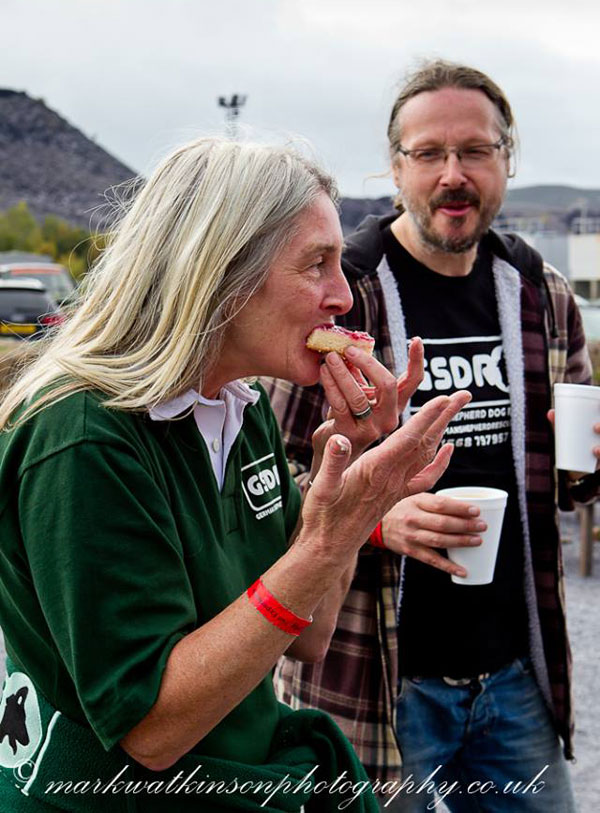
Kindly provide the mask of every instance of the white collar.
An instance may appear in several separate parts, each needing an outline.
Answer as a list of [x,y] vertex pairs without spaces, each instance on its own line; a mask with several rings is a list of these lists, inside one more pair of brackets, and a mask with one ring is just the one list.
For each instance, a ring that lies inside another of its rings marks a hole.
[[227,461],[234,443],[242,428],[244,411],[247,405],[253,405],[260,399],[260,393],[252,389],[243,381],[231,381],[219,391],[217,399],[207,399],[192,388],[183,394],[149,410],[150,418],[155,421],[166,421],[171,420],[185,413],[192,414],[206,446],[216,480],[221,491],[223,487]]
[[171,420],[186,411],[198,404],[209,406],[217,405],[230,400],[227,395],[233,396],[233,400],[240,400],[244,405],[249,404],[253,405],[260,399],[260,393],[241,380],[235,380],[225,385],[220,391],[217,399],[208,399],[192,388],[185,393],[150,409],[149,414],[151,419],[157,421]]

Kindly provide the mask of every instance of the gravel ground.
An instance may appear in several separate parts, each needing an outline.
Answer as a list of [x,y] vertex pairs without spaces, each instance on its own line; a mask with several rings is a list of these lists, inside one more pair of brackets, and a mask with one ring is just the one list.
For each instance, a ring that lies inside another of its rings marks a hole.
[[[574,659],[574,685],[576,724],[575,748],[576,760],[571,766],[572,775],[579,813],[597,813],[600,809],[600,771],[597,764],[600,754],[600,707],[597,703],[595,693],[600,687],[600,543],[595,543],[593,573],[591,577],[584,578],[579,575],[579,534],[576,514],[562,514],[561,522],[566,580],[566,591],[570,636]],[[3,675],[4,650],[0,634],[0,677]],[[600,505],[596,505],[596,524],[600,525]],[[445,807],[439,806],[437,811],[443,811]],[[561,811],[549,811],[549,813],[561,813]]]
[[[567,615],[574,661],[574,690],[576,725],[575,743],[574,747],[576,760],[572,765],[572,776],[579,813],[596,813],[600,808],[600,771],[597,764],[600,754],[600,710],[596,695],[600,688],[600,543],[595,543],[593,570],[592,576],[584,578],[579,575],[579,542],[578,529],[574,514],[563,514],[561,521],[563,537],[572,541],[563,545],[566,580]],[[597,503],[595,507],[595,523],[600,525],[600,507]]]

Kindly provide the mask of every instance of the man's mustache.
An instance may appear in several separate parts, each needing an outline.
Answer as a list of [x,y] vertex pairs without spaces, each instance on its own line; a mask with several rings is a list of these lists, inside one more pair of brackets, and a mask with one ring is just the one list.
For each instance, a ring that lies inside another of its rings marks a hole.
[[474,191],[460,190],[446,190],[430,201],[430,207],[432,211],[442,206],[449,204],[454,204],[459,203],[472,205],[479,209],[480,203],[480,198]]

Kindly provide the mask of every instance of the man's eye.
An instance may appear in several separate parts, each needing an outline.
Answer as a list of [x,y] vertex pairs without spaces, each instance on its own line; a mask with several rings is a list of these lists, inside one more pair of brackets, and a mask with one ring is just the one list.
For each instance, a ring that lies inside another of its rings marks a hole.
[[427,163],[437,161],[443,154],[443,150],[437,149],[420,149],[422,150],[417,150],[413,153],[416,160],[420,162]]
[[489,158],[493,152],[493,148],[485,146],[476,146],[462,150],[462,154],[467,158],[473,160],[480,160]]

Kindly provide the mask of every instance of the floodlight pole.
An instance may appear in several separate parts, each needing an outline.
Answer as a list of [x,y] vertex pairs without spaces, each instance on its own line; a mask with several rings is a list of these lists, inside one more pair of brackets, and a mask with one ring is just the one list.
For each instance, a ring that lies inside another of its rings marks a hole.
[[229,97],[219,96],[218,101],[219,106],[226,109],[226,127],[228,136],[236,141],[238,137],[238,119],[241,107],[246,103],[247,96],[240,94],[234,94]]

